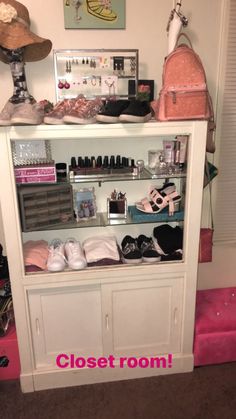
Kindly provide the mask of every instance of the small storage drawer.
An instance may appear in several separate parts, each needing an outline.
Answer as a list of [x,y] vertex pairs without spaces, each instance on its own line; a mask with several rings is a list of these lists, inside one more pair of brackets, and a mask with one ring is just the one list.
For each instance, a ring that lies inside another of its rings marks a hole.
[[20,210],[22,229],[24,231],[40,230],[41,228],[45,228],[56,225],[64,224],[73,222],[74,218],[73,203],[73,194],[71,185],[64,184],[60,185],[36,186],[18,186],[18,195]]

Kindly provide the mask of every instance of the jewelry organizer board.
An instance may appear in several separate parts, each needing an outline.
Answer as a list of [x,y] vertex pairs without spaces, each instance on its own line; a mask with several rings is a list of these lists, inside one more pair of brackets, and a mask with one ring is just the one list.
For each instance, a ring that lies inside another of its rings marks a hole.
[[138,72],[138,49],[129,50],[125,49],[121,50],[113,49],[115,50],[97,49],[93,50],[89,49],[81,50],[61,50],[54,50],[54,63],[55,77],[56,99],[58,101],[74,98],[80,94],[84,95],[87,99],[92,99],[96,97],[100,97],[104,99],[115,96],[124,99],[131,98],[128,92],[129,80],[134,80],[136,88],[133,97],[137,96]]

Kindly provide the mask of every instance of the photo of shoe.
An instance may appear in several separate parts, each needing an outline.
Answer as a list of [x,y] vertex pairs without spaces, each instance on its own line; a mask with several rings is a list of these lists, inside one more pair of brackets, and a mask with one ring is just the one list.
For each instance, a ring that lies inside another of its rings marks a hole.
[[88,13],[94,16],[99,19],[101,19],[107,21],[113,21],[117,19],[117,14],[112,9],[112,1],[110,0],[86,0]]

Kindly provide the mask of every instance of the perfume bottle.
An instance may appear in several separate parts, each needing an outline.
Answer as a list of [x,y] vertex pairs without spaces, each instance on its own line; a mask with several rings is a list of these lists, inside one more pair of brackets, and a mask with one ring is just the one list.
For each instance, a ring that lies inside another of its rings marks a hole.
[[159,168],[158,168],[160,173],[163,174],[165,174],[167,169],[167,163],[165,161],[163,153],[160,153],[159,158]]

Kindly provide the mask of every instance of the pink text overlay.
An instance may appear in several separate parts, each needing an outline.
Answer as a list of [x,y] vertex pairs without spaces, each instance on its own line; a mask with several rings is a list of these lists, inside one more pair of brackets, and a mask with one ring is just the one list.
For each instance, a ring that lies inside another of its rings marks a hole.
[[112,354],[107,357],[86,357],[77,356],[74,354],[68,354],[62,353],[57,355],[56,360],[56,364],[58,367],[63,369],[68,368],[76,368],[81,369],[86,368],[90,368],[90,369],[98,367],[99,368],[127,368],[127,367],[132,369],[137,368],[172,368],[172,354],[168,354],[167,356],[153,357],[123,357],[115,358]]

